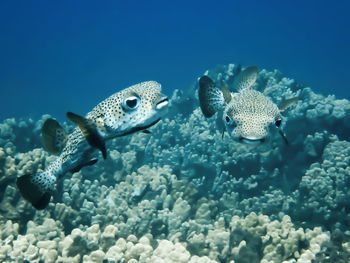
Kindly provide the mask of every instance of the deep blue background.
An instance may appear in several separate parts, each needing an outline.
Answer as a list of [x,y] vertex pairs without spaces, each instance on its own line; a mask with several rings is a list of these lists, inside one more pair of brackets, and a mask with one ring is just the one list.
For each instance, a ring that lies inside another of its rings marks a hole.
[[9,117],[29,116],[37,118],[44,113],[48,113],[63,121],[66,110],[84,114],[100,101],[120,89],[137,82],[152,79],[160,81],[168,95],[174,89],[187,89],[206,69],[213,68],[218,64],[241,63],[245,66],[252,64],[271,70],[277,68],[287,76],[309,85],[316,91],[325,94],[335,94],[340,98],[349,98],[350,22],[350,0],[328,1],[319,0],[223,1],[37,1],[0,1],[0,120]]

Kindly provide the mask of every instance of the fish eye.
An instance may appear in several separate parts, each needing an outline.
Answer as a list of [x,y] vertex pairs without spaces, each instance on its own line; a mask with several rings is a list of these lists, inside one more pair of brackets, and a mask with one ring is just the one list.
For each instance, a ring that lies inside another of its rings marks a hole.
[[280,127],[281,125],[282,120],[280,119],[279,119],[275,121],[275,125],[276,127]]
[[129,111],[133,110],[137,108],[140,102],[140,98],[136,96],[132,96],[125,98],[122,102],[122,106],[124,110]]
[[230,128],[232,128],[236,127],[236,123],[235,122],[230,116],[226,115],[224,119],[224,120],[229,127],[230,125]]

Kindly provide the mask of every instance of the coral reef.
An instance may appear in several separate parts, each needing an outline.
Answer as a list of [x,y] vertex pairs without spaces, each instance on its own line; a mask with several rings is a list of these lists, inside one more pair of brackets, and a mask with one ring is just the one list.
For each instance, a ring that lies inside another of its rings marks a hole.
[[[9,220],[1,227],[2,246],[0,252],[0,259],[4,262],[10,262],[19,258],[33,262],[41,260],[45,262],[146,262],[202,263],[227,262],[310,262],[323,250],[328,248],[323,244],[328,244],[331,239],[329,233],[323,232],[318,226],[313,229],[295,229],[288,216],[284,216],[282,221],[270,221],[268,217],[252,213],[244,218],[233,216],[228,226],[224,223],[224,218],[220,218],[212,224],[206,226],[206,231],[201,230],[193,231],[186,243],[177,240],[155,239],[153,235],[148,233],[139,238],[131,233],[126,238],[119,228],[119,224],[106,225],[102,231],[98,224],[94,224],[84,230],[79,228],[73,229],[69,235],[64,235],[61,223],[52,219],[46,219],[39,225],[30,220],[27,224],[26,233],[22,235],[18,233],[18,224]],[[193,225],[197,224],[196,228],[200,227],[201,223],[189,222]],[[179,228],[176,235],[183,235]],[[348,243],[343,242],[343,246],[348,248]]]
[[[20,195],[15,185],[16,177],[43,169],[55,158],[41,149],[40,128],[47,115],[38,121],[9,119],[0,124],[0,235],[1,241],[0,262],[148,262],[265,262],[348,262],[350,258],[349,210],[350,142],[350,103],[346,100],[338,100],[333,96],[322,96],[275,71],[262,70],[254,87],[278,103],[284,99],[298,95],[301,99],[283,114],[283,128],[289,141],[287,146],[276,130],[272,132],[269,142],[263,145],[251,146],[234,142],[227,134],[222,137],[222,128],[215,118],[205,119],[199,109],[196,95],[197,83],[187,91],[175,91],[170,102],[171,108],[166,118],[150,129],[152,134],[139,133],[129,136],[118,138],[107,143],[108,159],[74,174],[66,176],[59,180],[53,200],[44,211],[35,211]],[[222,79],[231,88],[238,65],[229,64],[207,72],[218,84]],[[64,124],[65,129],[72,130],[72,126]]]

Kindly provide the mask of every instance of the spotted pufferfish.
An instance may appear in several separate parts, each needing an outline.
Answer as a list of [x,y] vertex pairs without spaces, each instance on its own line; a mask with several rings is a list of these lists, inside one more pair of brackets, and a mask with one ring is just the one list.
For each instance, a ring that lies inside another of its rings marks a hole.
[[84,117],[78,115],[71,112],[67,112],[66,116],[78,126],[74,130],[71,134],[67,135],[62,127],[53,119],[47,119],[43,125],[42,130],[42,137],[44,148],[50,153],[59,154],[55,161],[49,164],[45,171],[37,173],[33,175],[24,175],[18,178],[16,183],[23,197],[31,203],[38,210],[44,209],[49,203],[57,181],[59,179],[67,173],[75,173],[85,166],[89,166],[97,163],[96,153],[96,149],[100,150],[104,159],[106,159],[107,155],[105,143],[107,140],[141,131],[149,133],[147,129],[157,123],[166,112],[168,107],[168,98],[161,93],[161,85],[154,81],[147,81],[134,85],[114,94],[100,103],[90,112]]
[[300,98],[296,97],[285,100],[277,105],[269,98],[262,93],[252,88],[258,76],[258,68],[255,66],[248,66],[245,70],[238,72],[234,79],[233,83],[234,89],[238,92],[230,92],[222,80],[221,85],[221,89],[216,85],[212,79],[205,75],[199,79],[199,87],[198,94],[200,106],[202,112],[206,118],[212,117],[216,112],[222,112],[222,120],[229,135],[234,139],[240,142],[251,144],[260,144],[266,141],[269,136],[271,126],[277,126],[279,133],[287,145],[288,141],[284,133],[281,129],[282,119],[282,113]]

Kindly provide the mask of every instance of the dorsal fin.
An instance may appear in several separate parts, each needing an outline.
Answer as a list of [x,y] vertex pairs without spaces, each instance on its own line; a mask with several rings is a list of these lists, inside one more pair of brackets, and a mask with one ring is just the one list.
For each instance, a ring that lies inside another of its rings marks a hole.
[[240,91],[244,89],[246,89],[251,88],[254,84],[257,78],[258,74],[258,67],[254,66],[249,66],[239,73],[237,77],[235,77],[234,82],[234,86],[235,90]]
[[67,134],[57,121],[51,118],[48,118],[44,123],[41,130],[42,136],[42,141],[44,149],[48,152],[56,155],[60,153],[65,146],[67,138]]
[[199,87],[198,94],[200,106],[202,112],[206,118],[212,117],[214,114],[224,106],[225,102],[224,94],[223,93],[208,76],[204,75],[199,80]]
[[283,112],[291,106],[297,101],[300,99],[298,96],[296,97],[292,97],[294,98],[287,99],[281,102],[278,106],[278,107],[281,113],[282,112]]
[[93,122],[92,120],[83,117],[79,115],[75,114],[71,112],[66,112],[66,116],[79,127],[81,131],[90,145],[100,150],[105,160],[107,155],[106,151],[105,142],[98,132],[96,126]]

